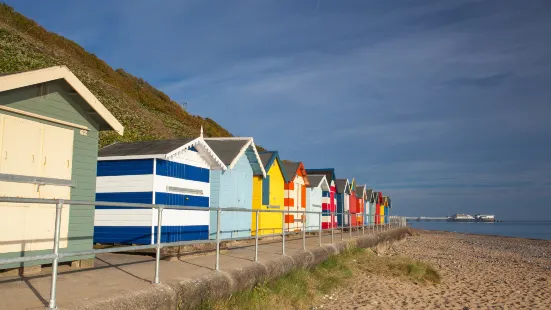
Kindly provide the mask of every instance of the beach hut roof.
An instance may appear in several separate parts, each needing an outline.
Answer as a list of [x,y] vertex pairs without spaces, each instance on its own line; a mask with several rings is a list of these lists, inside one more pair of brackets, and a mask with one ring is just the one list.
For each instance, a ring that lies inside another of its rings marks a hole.
[[383,194],[379,192],[373,191],[372,202],[376,203],[380,202],[380,195]]
[[292,181],[295,177],[297,175],[301,175],[303,178],[306,185],[309,185],[309,180],[306,171],[302,162],[291,162],[293,161],[284,160],[283,163],[283,170],[286,177],[285,177],[287,181],[288,182]]
[[250,162],[253,163],[253,169],[256,175],[266,176],[266,172],[263,165],[256,148],[253,138],[249,137],[227,137],[223,138],[215,137],[204,138],[205,141],[226,166],[230,169],[232,169],[238,161],[245,153],[247,149],[252,148],[254,154],[253,158],[249,158]]
[[356,197],[363,199],[366,199],[367,196],[366,195],[365,185],[361,185],[356,187]]
[[335,169],[333,168],[321,168],[319,169],[306,169],[306,173],[309,175],[317,175],[324,174],[326,177],[327,181],[330,185],[331,186],[332,181],[334,185],[336,190],[338,191],[338,186],[335,181],[336,179]]
[[335,169],[333,168],[323,168],[319,169],[306,169],[306,172],[309,176],[310,174],[314,175],[317,175],[324,174],[326,177],[328,183],[336,179],[335,173]]
[[186,138],[166,140],[158,140],[135,142],[118,142],[103,148],[99,150],[98,155],[99,159],[104,160],[131,159],[144,159],[151,158],[170,159],[180,154],[189,148],[193,148],[213,167],[226,171],[227,167],[208,145],[202,137],[197,138]]
[[293,179],[298,170],[300,166],[300,162],[294,162],[284,161],[283,163],[284,171],[285,175],[286,173],[286,179],[291,180]]
[[377,192],[377,196],[376,199],[377,197],[376,201],[381,204],[382,202],[383,204],[383,197],[384,197],[382,193],[383,192]]
[[374,200],[373,189],[367,189],[366,193],[367,199],[369,199],[370,202],[374,202]]
[[349,183],[348,179],[336,179],[336,185],[338,194],[339,193],[345,193],[345,192],[349,193],[350,188],[349,187]]
[[280,159],[279,155],[277,151],[265,151],[263,152],[259,152],[259,157],[263,165],[266,172],[269,171],[274,162],[277,161],[285,181],[285,182],[289,182],[286,178],[286,176],[282,161]]
[[308,178],[310,183],[311,184],[307,186],[312,188],[316,187],[321,187],[323,191],[328,191],[330,190],[330,186],[325,175],[321,174],[323,175],[308,175]]
[[13,73],[0,75],[0,92],[8,91],[14,89],[25,87],[58,80],[63,80],[73,89],[75,93],[79,95],[88,106],[82,106],[87,115],[94,119],[99,124],[99,130],[114,130],[121,135],[123,135],[124,127],[73,73],[65,66],[55,66],[47,68],[22,72]]

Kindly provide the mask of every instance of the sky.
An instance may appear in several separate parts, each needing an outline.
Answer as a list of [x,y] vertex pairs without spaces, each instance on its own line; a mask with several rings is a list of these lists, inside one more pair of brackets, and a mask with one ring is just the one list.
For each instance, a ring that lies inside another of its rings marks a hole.
[[187,102],[188,112],[212,118],[235,135],[254,137],[255,142],[271,150],[278,150],[284,159],[303,161],[306,168],[334,167],[338,178],[350,178],[393,197],[393,214],[413,216],[444,216],[456,213],[491,213],[502,219],[551,219],[551,2],[546,0],[510,1],[505,0],[333,1],[324,0],[278,1],[46,1],[17,0],[6,2],[18,11],[50,30],[73,40],[111,65],[143,78],[181,103]]

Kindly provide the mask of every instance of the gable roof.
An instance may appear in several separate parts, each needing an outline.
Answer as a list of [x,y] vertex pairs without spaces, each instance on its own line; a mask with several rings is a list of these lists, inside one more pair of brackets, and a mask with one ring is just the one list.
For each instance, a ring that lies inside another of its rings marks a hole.
[[350,180],[349,187],[350,187],[350,191],[353,192],[354,192],[356,188],[356,182],[354,177],[351,182]]
[[349,192],[349,184],[348,179],[336,179],[336,181],[335,183],[337,187],[337,193],[341,193]]
[[0,92],[2,92],[52,81],[63,79],[73,88],[92,109],[97,116],[105,124],[100,124],[100,130],[114,130],[122,136],[124,132],[124,127],[90,91],[66,66],[55,66],[47,68],[4,75],[0,76]]
[[258,152],[259,156],[260,159],[264,167],[264,171],[265,170],[267,174],[268,172],[275,161],[277,161],[278,165],[283,176],[285,182],[288,182],[283,164],[280,159],[279,155],[277,151],[265,151],[263,152]]
[[302,162],[283,161],[284,173],[286,176],[287,182],[291,182],[295,177],[299,173],[303,178],[305,185],[309,186],[309,180],[306,171]]
[[328,183],[325,175],[323,174],[319,175],[308,175],[309,183],[308,187],[312,188],[317,187],[322,187],[323,190],[329,191],[330,189],[329,183]]
[[290,181],[293,180],[296,174],[296,173],[300,166],[300,162],[285,162],[284,160],[283,164],[284,172],[286,176],[286,179]]
[[117,142],[99,150],[98,155],[100,157],[125,156],[140,155],[154,155],[167,154],[176,149],[196,139],[184,138],[183,139],[161,140],[144,141],[134,142]]
[[379,192],[374,191],[373,194],[373,201],[374,203],[378,203],[379,199]]
[[383,196],[382,192],[378,192],[377,191],[376,202],[380,204],[383,203]]
[[366,197],[366,193],[365,186],[363,185],[359,186],[357,186],[355,192],[357,197],[361,199],[365,199]]
[[[311,188],[315,187],[319,187],[324,191],[330,191],[330,184],[327,180],[326,176],[324,175],[317,175],[313,176],[309,175],[308,178],[310,184],[307,186]],[[316,179],[317,180],[313,180],[312,177],[315,177]],[[317,178],[321,178],[318,182]]]
[[266,172],[263,165],[256,148],[252,137],[237,137],[215,138],[210,138],[204,138],[205,141],[209,146],[227,167],[229,169],[233,169],[240,157],[244,155],[248,148],[252,148],[257,161],[257,165],[261,173],[256,173],[259,175],[266,176]]
[[373,193],[373,189],[367,189],[366,193],[367,197],[367,199],[371,202],[375,201],[374,200]]
[[167,140],[159,140],[136,142],[118,142],[100,149],[98,155],[98,160],[113,160],[136,159],[156,158],[165,159],[170,159],[192,147],[196,149],[211,166],[223,170],[227,170],[226,166],[207,144],[202,137],[193,139],[187,138]]
[[335,169],[333,168],[323,168],[319,169],[306,169],[306,172],[309,176],[310,174],[314,175],[318,175],[322,174],[326,175],[327,182],[329,183],[334,180],[336,179],[335,173]]

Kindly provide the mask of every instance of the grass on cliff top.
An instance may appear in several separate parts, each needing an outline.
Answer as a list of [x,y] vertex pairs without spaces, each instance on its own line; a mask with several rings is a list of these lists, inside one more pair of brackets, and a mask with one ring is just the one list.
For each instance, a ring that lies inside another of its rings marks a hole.
[[125,127],[125,133],[122,137],[112,131],[100,132],[100,147],[119,141],[138,141],[184,137],[197,137],[202,126],[206,137],[228,137],[233,135],[212,119],[190,114],[178,103],[143,79],[132,75],[122,69],[114,69],[95,55],[88,52],[75,42],[47,30],[0,1],[0,74],[39,69],[59,65],[66,65],[98,99]]
[[350,248],[343,253],[331,257],[321,264],[311,269],[302,269],[294,271],[274,281],[257,285],[254,289],[237,293],[224,300],[216,301],[206,301],[198,308],[202,310],[232,310],[243,309],[247,310],[260,309],[311,309],[315,301],[340,286],[354,285],[355,276],[364,273],[371,273],[389,276],[397,277],[403,280],[421,284],[436,284],[440,282],[440,277],[436,270],[428,264],[403,257],[395,256],[383,257],[376,255],[373,251],[359,248]]

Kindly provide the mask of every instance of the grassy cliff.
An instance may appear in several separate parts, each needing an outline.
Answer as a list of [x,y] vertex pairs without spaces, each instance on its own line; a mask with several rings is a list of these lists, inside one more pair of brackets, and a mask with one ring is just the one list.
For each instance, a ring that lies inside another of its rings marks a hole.
[[202,124],[206,136],[231,136],[230,132],[211,119],[189,114],[177,103],[142,79],[131,75],[122,69],[113,69],[109,65],[74,42],[56,34],[48,31],[35,22],[16,12],[6,4],[0,4],[0,73],[7,73],[37,69],[58,65],[66,65],[94,94],[125,127],[125,133],[122,137],[114,132],[102,132],[100,139],[100,147],[119,141],[133,141],[198,136]]

